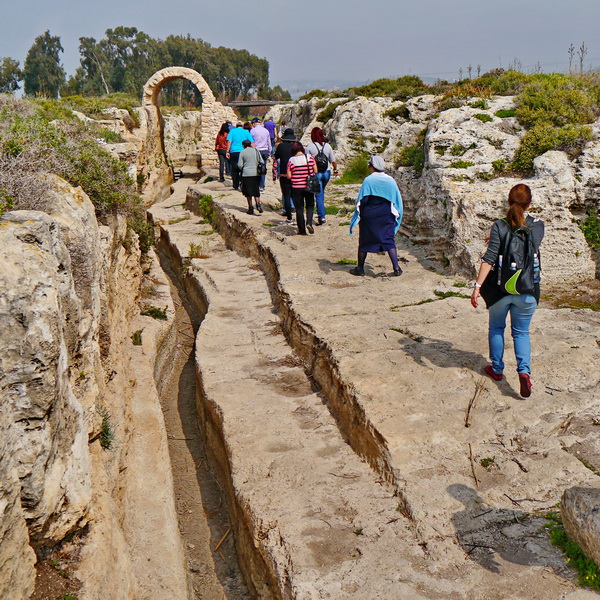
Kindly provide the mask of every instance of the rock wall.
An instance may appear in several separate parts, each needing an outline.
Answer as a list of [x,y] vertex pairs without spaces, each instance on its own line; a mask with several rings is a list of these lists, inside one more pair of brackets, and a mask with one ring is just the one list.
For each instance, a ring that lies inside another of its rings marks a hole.
[[[153,364],[146,365],[146,382],[142,363],[130,364],[132,321],[139,318],[138,298],[142,273],[136,239],[129,232],[124,218],[114,217],[107,226],[98,226],[92,203],[84,193],[57,177],[51,177],[52,188],[45,200],[44,211],[11,211],[0,217],[0,290],[0,565],[0,598],[29,598],[35,584],[36,551],[54,547],[72,533],[85,533],[83,579],[85,584],[82,599],[117,598],[142,600],[153,585],[154,598],[187,598],[183,558],[172,497],[172,486],[162,415],[152,387]],[[148,540],[140,540],[140,527],[133,524],[143,516],[148,523],[154,523],[152,535],[159,538],[154,547],[164,546],[167,563],[164,572],[154,568],[158,578],[148,572]],[[99,437],[102,425],[101,410],[108,414],[115,439],[111,452],[101,447]],[[149,468],[138,450],[148,443],[153,445],[149,455],[158,492],[145,488]],[[157,348],[170,330],[168,324],[161,324],[161,333],[146,334],[146,343],[153,339]],[[156,349],[148,346],[143,354],[156,360]],[[136,425],[136,415],[144,413],[144,423]],[[129,389],[140,379],[137,391]]]
[[[495,112],[514,108],[513,97],[496,97],[486,101],[487,107],[468,105],[439,112],[439,99],[431,94],[410,99],[405,102],[384,98],[343,98],[302,100],[292,105],[277,105],[268,114],[277,121],[286,120],[304,144],[308,142],[311,128],[321,126],[334,148],[338,162],[344,168],[351,158],[362,152],[381,154],[388,164],[388,171],[398,182],[405,204],[404,231],[415,243],[425,245],[431,257],[439,261],[452,272],[469,277],[475,276],[493,221],[505,214],[508,192],[514,184],[525,181],[533,190],[532,214],[539,215],[546,223],[546,236],[542,250],[544,280],[548,283],[576,282],[592,279],[598,268],[576,220],[592,207],[600,210],[600,124],[593,124],[594,137],[579,158],[572,162],[564,152],[548,152],[536,159],[534,175],[528,179],[501,172],[511,162],[524,132],[514,117],[500,118]],[[420,143],[423,138],[424,164],[422,175],[410,167],[396,166],[402,149]],[[335,105],[331,118],[325,124],[318,120],[319,111]]]

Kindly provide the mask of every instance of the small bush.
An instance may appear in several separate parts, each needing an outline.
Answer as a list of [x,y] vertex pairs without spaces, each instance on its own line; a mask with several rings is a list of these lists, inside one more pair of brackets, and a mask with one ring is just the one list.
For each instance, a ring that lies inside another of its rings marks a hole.
[[339,213],[340,209],[339,207],[334,205],[329,205],[331,206],[327,206],[325,210],[326,214],[331,215],[335,215]]
[[106,142],[109,143],[122,143],[124,140],[120,134],[109,129],[102,129],[98,132],[98,136]]
[[473,115],[473,118],[475,118],[479,120],[484,123],[493,121],[493,117],[487,114],[483,113],[478,113]]
[[215,217],[214,203],[213,199],[211,195],[203,195],[199,201],[199,211],[201,215],[208,221],[212,223]]
[[483,109],[485,110],[488,109],[488,104],[486,100],[484,99],[478,99],[468,105],[472,108],[476,108]]
[[436,154],[440,155],[438,156],[443,156],[446,152],[448,148],[445,146],[436,146],[435,149]]
[[453,156],[462,156],[469,150],[471,150],[477,148],[477,144],[473,143],[468,147],[464,147],[463,145],[459,144],[454,144],[451,148],[449,153]]
[[392,97],[398,100],[404,100],[410,97],[421,95],[427,92],[427,87],[419,77],[412,75],[407,75],[395,79],[381,78],[363,86],[349,88],[347,91],[359,96],[372,97]]
[[526,174],[533,171],[533,162],[536,157],[550,150],[562,150],[566,152],[573,158],[579,155],[585,145],[592,137],[592,131],[590,127],[582,125],[569,125],[562,127],[556,127],[548,123],[541,123],[536,125],[523,136],[514,158],[512,166],[516,171]]
[[549,522],[547,526],[552,544],[561,549],[567,557],[569,563],[578,573],[580,585],[591,589],[600,590],[600,568],[590,559],[584,554],[582,550],[576,543],[569,539],[564,529],[562,518],[558,513],[549,513],[546,517]]
[[593,248],[596,249],[600,248],[600,216],[595,209],[591,209],[588,213],[585,219],[581,222],[580,226],[588,244]]
[[104,407],[97,407],[98,412],[102,418],[99,439],[101,447],[106,450],[112,450],[115,439],[114,427],[112,421],[109,411]]
[[206,242],[202,241],[197,243],[190,242],[188,253],[188,258],[208,258]]
[[348,184],[361,183],[370,173],[369,166],[368,168],[369,157],[368,153],[364,152],[357,155],[350,160],[346,169],[340,178],[337,179],[335,183],[340,184]]
[[474,163],[470,161],[460,160],[462,161],[456,161],[452,163],[447,168],[465,169],[469,167],[474,166]]
[[313,98],[325,98],[327,97],[329,93],[327,90],[318,89],[314,89],[299,98],[301,100],[309,100]]
[[501,118],[505,118],[514,117],[516,114],[516,109],[508,109],[504,110],[500,110],[493,114],[498,117]]
[[409,119],[410,115],[409,116],[409,111],[406,105],[401,105],[403,106],[394,107],[382,113],[383,118],[389,118],[397,121],[400,119],[405,119],[403,120]]
[[162,309],[152,306],[148,305],[143,308],[140,314],[144,316],[149,316],[157,320],[167,320],[168,318],[167,314],[166,309]]
[[337,264],[344,265],[358,265],[357,260],[343,258],[338,261],[337,260]]
[[495,172],[503,172],[506,168],[506,161],[502,159],[499,159],[492,162],[492,166]]
[[131,337],[132,340],[132,344],[136,346],[141,346],[142,344],[142,331],[144,330],[138,330],[133,333]]
[[528,129],[539,123],[548,123],[558,127],[570,125],[591,123],[595,120],[597,109],[592,98],[582,87],[582,83],[569,77],[555,74],[533,82],[526,87],[515,100],[516,106],[516,116],[521,124]]
[[337,107],[342,105],[348,102],[347,100],[344,101],[330,102],[324,109],[317,114],[316,120],[324,124],[328,122],[332,118],[335,111]]
[[408,167],[413,167],[418,174],[421,175],[425,164],[425,153],[422,144],[409,146],[402,149],[397,155],[395,161],[395,167],[403,166]]

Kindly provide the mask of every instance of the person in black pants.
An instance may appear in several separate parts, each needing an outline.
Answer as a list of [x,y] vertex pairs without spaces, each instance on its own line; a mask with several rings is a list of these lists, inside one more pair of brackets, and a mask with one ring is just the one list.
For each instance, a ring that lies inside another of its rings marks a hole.
[[293,129],[287,128],[284,132],[281,139],[281,143],[276,147],[274,156],[275,160],[279,160],[280,186],[282,194],[282,200],[288,224],[292,224],[292,212],[294,208],[292,201],[292,186],[291,181],[287,176],[287,170],[288,162],[292,154],[291,146],[296,139]]

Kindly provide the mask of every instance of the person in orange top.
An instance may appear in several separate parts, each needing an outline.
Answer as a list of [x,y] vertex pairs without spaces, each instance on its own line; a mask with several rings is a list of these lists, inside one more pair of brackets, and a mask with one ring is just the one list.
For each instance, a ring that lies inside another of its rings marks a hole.
[[229,125],[225,122],[221,127],[215,141],[215,150],[218,154],[219,160],[219,181],[224,183],[224,174],[228,172],[228,161],[226,156],[227,152],[227,136],[229,132]]

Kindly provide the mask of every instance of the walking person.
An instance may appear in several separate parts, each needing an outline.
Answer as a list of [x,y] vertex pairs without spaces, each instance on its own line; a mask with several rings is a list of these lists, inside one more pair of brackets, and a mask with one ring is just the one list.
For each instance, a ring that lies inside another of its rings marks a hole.
[[386,166],[382,157],[376,155],[371,157],[369,163],[370,174],[364,180],[359,192],[354,213],[350,223],[350,236],[354,227],[359,223],[359,241],[357,266],[350,270],[351,274],[357,276],[365,276],[364,267],[368,252],[375,253],[387,251],[393,266],[393,275],[399,276],[403,273],[398,262],[398,257],[394,237],[400,226],[403,214],[403,207],[401,195],[395,180],[390,176],[384,173]]
[[[487,375],[496,381],[501,381],[503,377],[504,332],[506,327],[506,320],[509,313],[511,317],[511,333],[513,340],[520,386],[520,395],[526,398],[531,395],[531,347],[529,331],[530,324],[540,299],[540,263],[539,248],[544,236],[544,222],[526,213],[531,204],[532,196],[530,188],[524,184],[517,184],[510,191],[508,197],[508,210],[505,217],[494,222],[491,230],[487,251],[483,256],[471,299],[472,306],[477,308],[480,293],[484,299],[489,313],[489,328],[488,337],[491,365],[487,365],[484,370]],[[523,238],[528,247],[531,240],[533,255],[518,275],[516,265],[508,255],[514,235],[520,230],[519,237]],[[507,266],[516,272],[510,279],[515,280],[520,276],[530,279],[529,293],[518,293],[515,284],[498,284],[502,281],[503,263],[505,272]]]
[[270,118],[264,121],[264,125],[265,129],[269,132],[271,143],[271,156],[275,149],[276,136],[277,130],[277,126],[275,122]]
[[275,149],[274,160],[279,162],[279,179],[283,205],[287,222],[287,224],[292,224],[292,211],[294,207],[292,200],[292,181],[287,177],[289,160],[292,155],[292,146],[296,139],[293,129],[287,128],[283,134],[280,142]]
[[[261,120],[256,116],[252,121],[252,125],[251,134],[253,138],[255,147],[261,154],[263,159],[266,163],[271,154],[271,140],[269,131],[262,125]],[[260,187],[261,191],[265,189],[266,175],[260,175]]]
[[324,196],[325,188],[331,177],[331,172],[329,165],[333,165],[334,173],[337,176],[337,164],[333,150],[331,146],[327,141],[321,128],[315,126],[311,131],[311,141],[306,148],[306,152],[314,157],[316,162],[318,171],[317,176],[321,185],[321,191],[315,195],[316,199],[317,217],[317,225],[323,225],[326,221],[326,210],[324,200]]
[[226,156],[230,163],[230,167],[233,186],[233,189],[239,190],[240,182],[240,174],[238,168],[239,155],[243,149],[242,141],[247,140],[253,144],[253,139],[249,132],[243,128],[243,123],[238,121],[235,128],[230,130],[227,137],[227,151]]
[[243,140],[242,144],[245,149],[239,154],[238,165],[241,175],[241,187],[243,195],[247,198],[248,208],[247,214],[254,215],[253,198],[258,213],[263,213],[263,208],[260,200],[259,175],[259,167],[264,164],[264,160],[258,150],[252,146],[250,140]]
[[[307,191],[307,181],[309,175],[316,174],[317,170],[315,161],[312,156],[306,154],[304,148],[300,142],[296,141],[291,144],[291,151],[292,155],[289,159],[287,167],[287,176],[291,182],[293,203],[295,207],[298,231],[300,235],[314,234],[313,222],[314,202],[314,193]],[[305,205],[306,207],[306,221],[304,214]]]
[[225,172],[229,173],[227,154],[227,136],[229,132],[229,127],[227,123],[223,123],[216,137],[215,144],[215,151],[217,152],[219,160],[219,182],[225,182]]

